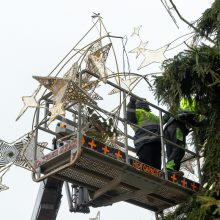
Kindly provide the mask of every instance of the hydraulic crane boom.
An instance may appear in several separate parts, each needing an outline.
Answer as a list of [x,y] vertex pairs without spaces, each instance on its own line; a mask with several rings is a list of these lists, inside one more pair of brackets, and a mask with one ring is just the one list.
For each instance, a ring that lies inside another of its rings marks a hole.
[[38,193],[31,219],[32,220],[55,220],[60,206],[62,194],[61,195],[62,191],[63,181],[59,180],[50,177],[41,182]]

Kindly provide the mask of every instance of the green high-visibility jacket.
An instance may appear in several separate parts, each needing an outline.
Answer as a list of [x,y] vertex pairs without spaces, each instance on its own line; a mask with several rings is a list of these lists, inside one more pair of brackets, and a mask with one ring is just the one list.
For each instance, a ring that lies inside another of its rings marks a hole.
[[[139,126],[139,127],[132,126],[135,132],[134,140],[134,144],[136,148],[138,152],[142,146],[146,143],[148,143],[154,141],[160,141],[159,132],[159,117],[149,111],[145,110],[146,109],[135,108],[135,103],[130,102],[127,106],[127,117],[128,121]],[[152,132],[156,134],[156,135],[151,134],[149,133]],[[147,131],[146,131],[144,130],[142,129],[146,129]],[[147,132],[148,131],[150,131],[151,132]]]

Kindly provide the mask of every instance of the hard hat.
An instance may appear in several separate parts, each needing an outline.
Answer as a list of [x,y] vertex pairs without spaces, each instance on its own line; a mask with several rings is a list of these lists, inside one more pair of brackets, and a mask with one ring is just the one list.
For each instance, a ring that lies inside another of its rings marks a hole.
[[138,108],[144,109],[150,111],[150,108],[148,104],[144,101],[137,100],[135,104],[137,109]]

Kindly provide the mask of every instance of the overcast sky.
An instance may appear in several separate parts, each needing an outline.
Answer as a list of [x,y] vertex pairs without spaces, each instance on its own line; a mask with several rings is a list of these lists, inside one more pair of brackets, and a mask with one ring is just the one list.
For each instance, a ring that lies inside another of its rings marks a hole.
[[[108,30],[112,35],[123,36],[128,35],[127,51],[131,50],[135,44],[133,39],[129,40],[134,28],[142,24],[140,35],[143,41],[149,41],[147,48],[154,50],[172,41],[182,35],[190,32],[189,28],[173,13],[180,28],[178,29],[167,12],[164,8],[160,0],[120,1],[113,0],[109,1],[93,0],[94,1],[84,0],[79,1],[63,0],[40,0],[36,1],[26,0],[10,0],[6,1],[0,0],[0,70],[1,78],[0,95],[1,99],[0,118],[0,139],[11,142],[30,130],[32,121],[33,111],[29,110],[22,117],[18,122],[14,122],[22,106],[21,96],[31,95],[36,88],[38,84],[32,77],[34,75],[47,75],[92,25],[92,12],[99,12],[103,18],[103,21]],[[9,190],[4,191],[0,193],[0,219],[5,220],[29,220],[31,217],[39,185],[31,180],[31,173],[23,169],[14,166],[4,175],[2,183],[9,186]],[[70,220],[74,219],[87,220],[91,217],[95,217],[96,213],[100,210],[102,220],[124,219],[129,220],[149,220],[154,219],[154,214],[141,208],[122,202],[109,207],[92,209],[89,215],[69,213],[65,192],[63,192],[62,204],[56,220]],[[193,21],[200,17],[203,11],[210,6],[213,1],[209,0],[175,0],[177,7],[182,15],[189,21]],[[139,66],[141,61],[135,59],[135,55],[129,54],[132,71],[137,73],[137,66]],[[148,67],[142,69],[140,73],[146,73],[149,71]],[[167,59],[173,53],[166,53]],[[52,140],[44,140],[50,143]]]

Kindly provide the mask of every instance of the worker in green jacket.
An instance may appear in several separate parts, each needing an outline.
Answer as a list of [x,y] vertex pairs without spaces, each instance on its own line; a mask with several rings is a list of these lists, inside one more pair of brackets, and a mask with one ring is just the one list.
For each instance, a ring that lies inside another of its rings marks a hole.
[[[127,106],[127,120],[132,123],[139,126],[140,127],[132,126],[135,132],[134,139],[134,143],[136,150],[138,156],[140,161],[158,169],[161,169],[161,143],[159,133],[160,135],[159,118],[159,117],[153,114],[150,109],[148,104],[145,101],[135,100],[132,96]],[[150,133],[144,130],[147,130],[153,133]]]
[[166,145],[166,149],[167,159],[166,168],[171,171],[174,172],[178,172],[180,169],[181,161],[185,154],[186,137],[189,133],[191,128],[193,127],[197,127],[201,125],[201,123],[196,120],[195,108],[196,106],[195,99],[194,101],[193,99],[191,103],[186,99],[185,98],[181,100],[179,113],[174,117],[171,117],[166,114],[164,117],[164,123],[166,123],[164,129],[164,137],[174,143],[182,147],[183,148],[179,148],[167,142]]

